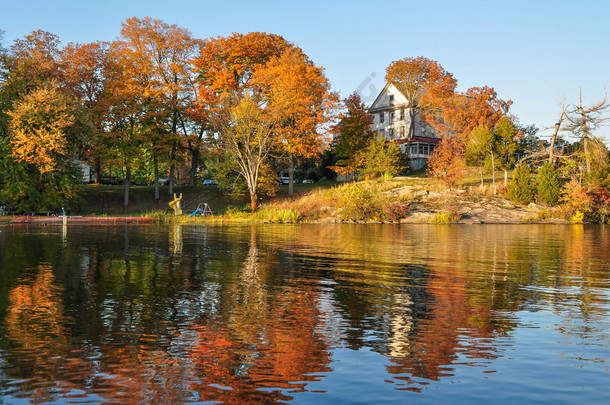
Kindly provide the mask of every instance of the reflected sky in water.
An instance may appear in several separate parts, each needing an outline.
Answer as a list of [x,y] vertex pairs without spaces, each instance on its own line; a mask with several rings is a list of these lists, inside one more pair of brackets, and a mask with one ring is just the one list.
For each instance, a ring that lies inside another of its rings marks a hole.
[[610,228],[602,226],[319,225],[188,226],[166,225],[102,227],[0,226],[0,402],[115,403],[168,403],[172,402],[269,403],[491,402],[497,403],[534,402],[571,403],[610,402],[608,390],[610,346]]

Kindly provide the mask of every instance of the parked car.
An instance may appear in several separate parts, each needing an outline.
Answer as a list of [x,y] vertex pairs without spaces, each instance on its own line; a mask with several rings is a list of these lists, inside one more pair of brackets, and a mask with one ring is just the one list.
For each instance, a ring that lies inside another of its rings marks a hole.
[[280,177],[280,184],[284,185],[288,185],[290,181],[289,177]]
[[159,178],[158,181],[160,185],[169,185],[169,179],[161,178]]
[[311,179],[305,179],[301,182],[305,184],[311,184],[315,182]]
[[205,185],[217,185],[217,183],[212,179],[205,179],[202,184]]

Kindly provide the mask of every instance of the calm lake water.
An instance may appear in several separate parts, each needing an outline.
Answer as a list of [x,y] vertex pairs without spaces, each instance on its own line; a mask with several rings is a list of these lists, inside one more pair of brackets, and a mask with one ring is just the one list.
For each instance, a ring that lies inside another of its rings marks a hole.
[[294,403],[298,404],[445,403],[610,403],[610,228],[602,226],[386,225],[126,226],[115,227],[2,225],[0,229],[0,403]]

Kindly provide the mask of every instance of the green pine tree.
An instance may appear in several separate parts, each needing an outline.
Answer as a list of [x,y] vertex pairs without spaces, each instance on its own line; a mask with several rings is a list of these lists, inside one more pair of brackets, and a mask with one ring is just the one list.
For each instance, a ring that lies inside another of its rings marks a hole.
[[534,191],[530,179],[531,173],[530,168],[523,162],[517,165],[514,170],[512,179],[509,182],[507,188],[507,197],[511,200],[520,204],[526,204],[530,202],[534,199]]
[[536,188],[539,199],[544,203],[551,206],[557,204],[561,195],[561,183],[558,172],[553,164],[547,161],[538,171],[538,177],[536,181]]

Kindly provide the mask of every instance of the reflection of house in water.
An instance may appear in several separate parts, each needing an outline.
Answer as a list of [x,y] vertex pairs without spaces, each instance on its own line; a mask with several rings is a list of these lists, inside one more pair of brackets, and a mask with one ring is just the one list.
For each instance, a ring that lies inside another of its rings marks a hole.
[[394,86],[387,83],[368,110],[373,119],[372,129],[387,140],[398,144],[407,156],[411,169],[416,170],[421,169],[427,162],[430,155],[441,139],[434,134],[431,128],[422,123],[419,117],[419,113],[416,110],[413,138],[409,138],[410,111],[411,107],[403,94]]

